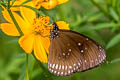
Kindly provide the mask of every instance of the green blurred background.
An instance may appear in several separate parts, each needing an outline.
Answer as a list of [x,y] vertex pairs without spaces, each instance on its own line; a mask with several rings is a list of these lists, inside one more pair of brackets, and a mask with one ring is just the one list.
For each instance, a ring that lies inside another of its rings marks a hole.
[[[70,29],[79,32],[90,37],[98,42],[105,48],[107,57],[107,61],[102,65],[94,69],[84,72],[82,72],[76,73],[70,76],[62,77],[56,76],[50,73],[47,68],[47,64],[41,63],[35,60],[32,54],[29,57],[29,66],[30,76],[31,80],[120,80],[120,0],[70,0],[68,3],[60,5],[55,8],[51,10],[47,10],[43,9],[41,10],[48,15],[55,21],[59,20],[63,20],[69,23],[70,23]],[[26,56],[24,52],[20,47],[18,43],[18,41],[19,37],[12,37],[5,35],[0,29],[0,80],[25,80],[25,62]],[[1,8],[0,10],[0,23],[4,22],[4,20],[1,13]]]

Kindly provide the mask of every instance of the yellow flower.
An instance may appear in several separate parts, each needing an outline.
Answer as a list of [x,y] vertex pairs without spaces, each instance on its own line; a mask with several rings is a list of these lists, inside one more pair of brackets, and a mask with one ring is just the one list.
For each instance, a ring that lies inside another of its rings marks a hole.
[[[36,18],[36,15],[34,11],[30,9],[23,7],[20,8],[21,15],[20,17],[17,13],[13,12],[12,12],[18,24],[24,35],[19,39],[19,43],[20,45],[24,50],[27,54],[33,53],[31,52],[34,51],[34,55],[38,60],[42,62],[47,63],[47,54],[45,53],[49,53],[50,39],[49,41],[50,29],[52,26],[52,24],[49,24],[49,17],[47,16],[45,17],[41,16],[38,18]],[[20,36],[19,32],[18,32],[16,27],[8,14],[6,10],[4,10],[3,13],[4,18],[10,23],[2,23],[1,26],[2,31],[6,33],[7,35],[14,36]],[[68,24],[63,21],[57,21],[59,22],[55,22],[57,23],[59,28],[62,29],[69,29],[69,24]]]
[[[58,5],[68,2],[70,0],[32,0],[32,1],[25,3],[25,5],[30,6],[35,8],[40,9],[40,7],[44,7],[46,9],[50,9],[54,8]],[[16,0],[12,6],[19,5],[26,1],[27,0]],[[20,7],[11,7],[10,9],[13,11],[19,11],[20,9]],[[10,1],[10,6],[12,3],[12,1]]]
[[69,1],[70,0],[32,0],[34,7],[35,8],[39,9],[40,7],[44,7],[46,9],[51,9],[56,7],[57,5],[65,3]]
[[0,30],[1,28],[1,22],[0,24]]
[[[13,2],[11,1],[10,0],[10,5],[12,5],[13,6],[22,4],[24,2],[21,0],[16,0],[15,2],[14,0],[14,4],[12,4]],[[18,7],[10,7],[10,10],[13,11],[19,11],[20,8]],[[0,6],[4,9],[6,8],[1,5]]]

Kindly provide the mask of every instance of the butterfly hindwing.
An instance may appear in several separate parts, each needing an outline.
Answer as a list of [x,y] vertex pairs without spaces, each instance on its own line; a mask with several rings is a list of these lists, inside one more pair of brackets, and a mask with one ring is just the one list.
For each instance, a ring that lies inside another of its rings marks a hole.
[[57,31],[58,36],[55,38],[51,39],[50,52],[49,56],[48,57],[48,67],[51,72],[57,75],[64,76],[69,75],[75,72],[77,72],[84,71],[99,65],[104,62],[106,56],[105,55],[104,49],[94,41],[91,39],[87,37],[76,32],[65,30],[61,30]]
[[[76,50],[76,48],[71,49],[73,48],[71,47],[78,47],[73,43],[75,42],[70,39],[71,42],[71,46],[69,43],[65,43],[67,42],[65,41],[69,42],[69,38],[65,35],[59,34],[59,36],[62,36],[55,39],[53,39],[51,40],[50,53],[48,57],[48,67],[51,72],[55,74],[63,76],[61,75],[69,75],[76,71],[79,67],[80,66],[80,62],[78,65],[78,60],[80,60],[79,56],[78,56],[77,52],[79,49]],[[71,53],[75,52],[74,53],[74,54]]]

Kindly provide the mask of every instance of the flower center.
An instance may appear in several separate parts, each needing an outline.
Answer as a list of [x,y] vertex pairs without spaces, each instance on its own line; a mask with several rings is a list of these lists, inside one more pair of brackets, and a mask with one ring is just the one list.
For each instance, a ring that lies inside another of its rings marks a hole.
[[42,36],[49,36],[51,27],[52,26],[48,24],[49,22],[49,17],[47,15],[46,17],[40,16],[39,18],[35,18],[33,24],[33,32],[36,34],[38,34]]

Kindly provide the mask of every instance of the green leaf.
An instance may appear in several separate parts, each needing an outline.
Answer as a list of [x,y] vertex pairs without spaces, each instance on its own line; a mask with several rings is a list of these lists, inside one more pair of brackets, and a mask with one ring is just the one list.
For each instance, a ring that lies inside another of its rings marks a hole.
[[96,21],[98,19],[103,15],[100,13],[98,14],[96,14],[90,17],[90,19],[89,17],[87,21],[90,22]]
[[117,35],[113,38],[111,38],[113,39],[109,41],[106,48],[107,48],[107,49],[112,47],[119,43],[120,41],[120,34]]
[[95,1],[97,0],[90,0],[102,13],[107,16],[109,16],[109,13],[100,5]]
[[96,30],[98,30],[106,28],[119,27],[120,25],[120,24],[110,23],[100,23],[102,24],[97,24],[97,25],[91,28],[91,29]]
[[118,4],[117,6],[117,10],[119,17],[120,15],[120,6]]
[[112,7],[110,9],[109,7],[110,13],[114,20],[115,19],[117,21],[119,21],[119,16],[118,15]]
[[38,76],[38,74],[42,74],[42,72],[43,72],[41,68],[37,68],[39,69],[35,69],[32,74],[34,74],[30,77],[32,78],[36,78],[34,77]]
[[119,0],[112,0],[112,6],[114,9],[117,5],[117,1]]
[[115,59],[110,62],[111,64],[114,63],[120,62],[120,58],[116,58],[118,59]]
[[110,0],[105,0],[107,5],[110,5],[108,6],[112,5],[112,1]]
[[72,23],[71,26],[77,26],[83,22],[84,21],[81,15],[80,14],[76,14],[76,18],[75,22]]

